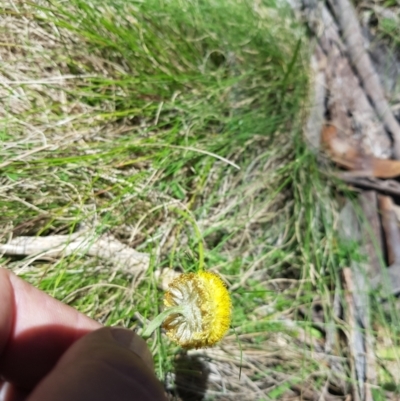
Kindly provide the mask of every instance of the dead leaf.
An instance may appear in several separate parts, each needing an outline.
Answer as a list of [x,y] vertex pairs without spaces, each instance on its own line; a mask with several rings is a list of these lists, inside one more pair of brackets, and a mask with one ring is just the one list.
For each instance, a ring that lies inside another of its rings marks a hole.
[[356,147],[347,140],[339,136],[336,127],[329,125],[325,125],[322,131],[322,141],[324,148],[330,159],[340,166],[356,173],[357,176],[383,178],[392,178],[400,176],[400,161],[378,158],[372,155],[367,155],[356,149]]
[[374,158],[372,161],[372,166],[373,172],[375,177],[380,178],[393,178],[399,176],[400,176],[400,161],[396,160],[389,160]]
[[332,159],[338,159],[337,163],[344,167],[352,168],[357,157],[358,157],[358,153],[356,149],[350,144],[348,140],[340,137],[337,130],[335,126],[331,125],[325,125],[323,128],[321,138],[322,136],[322,143],[324,148]]

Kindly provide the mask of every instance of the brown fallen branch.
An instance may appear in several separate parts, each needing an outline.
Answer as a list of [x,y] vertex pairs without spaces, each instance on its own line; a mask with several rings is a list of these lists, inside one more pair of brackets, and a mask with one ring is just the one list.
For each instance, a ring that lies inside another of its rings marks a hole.
[[392,195],[400,195],[400,185],[397,181],[391,180],[385,180],[385,181],[374,178],[368,177],[359,177],[356,173],[352,172],[341,172],[334,175],[348,184],[364,189],[373,189],[381,193]]
[[383,290],[382,293],[382,298],[387,299],[388,295],[400,293],[400,234],[393,202],[391,198],[387,196],[380,195],[378,199],[382,217],[382,224],[385,235],[385,240],[387,253],[390,266],[385,270],[385,274],[374,277],[371,282],[374,288],[382,285]]
[[366,387],[365,400],[368,401],[373,401],[372,390],[373,386],[375,389],[378,384],[378,376],[376,367],[377,365],[375,353],[375,339],[370,329],[367,329],[365,336],[365,341],[366,363],[366,370],[365,375],[366,373],[365,383]]
[[[369,293],[371,289],[371,276],[374,272],[369,263],[363,263],[352,261],[350,268],[343,269],[343,279],[345,290],[346,309],[345,312],[350,330],[348,338],[348,342],[351,356],[351,365],[354,382],[353,391],[354,399],[369,401],[372,400],[371,386],[376,385],[377,379],[373,337],[371,331]],[[368,241],[365,237],[365,225],[359,218],[351,203],[348,200],[340,215],[340,234],[343,239],[356,241],[360,243],[362,253],[368,255]],[[367,203],[370,194],[363,200]],[[380,268],[379,264],[376,268]],[[377,277],[381,277],[380,273]]]
[[385,97],[379,78],[364,47],[364,42],[359,23],[353,5],[347,0],[329,0],[338,20],[347,46],[347,53],[360,78],[366,92],[374,105],[375,109],[394,139],[394,155],[398,160],[400,157],[400,126],[392,112],[389,104]]
[[138,252],[117,240],[117,239],[110,235],[96,236],[84,232],[68,235],[56,235],[40,237],[21,236],[13,239],[6,244],[0,244],[0,253],[5,255],[26,256],[36,256],[36,259],[47,257],[60,257],[78,253],[78,254],[91,256],[106,260],[115,266],[132,272],[138,274],[147,270],[149,265],[150,258],[148,254]]
[[[362,249],[369,259],[366,265],[367,280],[364,282],[365,286],[361,297],[368,297],[368,293],[371,285],[369,278],[374,277],[382,277],[383,261],[382,248],[383,250],[383,243],[381,233],[381,225],[379,216],[378,201],[378,196],[376,191],[363,191],[359,197],[359,202],[365,218],[362,230],[365,233],[363,243]],[[366,302],[367,308],[361,312],[363,313],[364,335],[365,361],[365,401],[373,401],[372,392],[372,387],[377,385],[378,380],[376,368],[375,344],[375,340],[371,330],[371,325],[369,317],[369,298]]]
[[365,217],[365,221],[363,223],[364,241],[363,248],[368,258],[367,273],[368,277],[375,277],[381,275],[383,258],[382,251],[383,248],[381,232],[381,226],[378,207],[378,197],[376,191],[362,191],[358,198],[360,203],[361,208]]
[[347,322],[349,326],[349,334],[348,343],[351,356],[350,360],[351,364],[351,370],[353,378],[353,399],[356,401],[365,400],[365,389],[364,384],[366,367],[364,341],[362,331],[357,321],[358,315],[359,315],[356,309],[355,292],[353,281],[352,272],[350,268],[343,268],[343,278],[346,289],[345,293]]
[[381,195],[378,197],[380,209],[382,217],[382,225],[384,230],[386,242],[386,246],[388,257],[389,266],[398,263],[400,266],[400,235],[396,214],[394,210],[394,205],[391,197]]

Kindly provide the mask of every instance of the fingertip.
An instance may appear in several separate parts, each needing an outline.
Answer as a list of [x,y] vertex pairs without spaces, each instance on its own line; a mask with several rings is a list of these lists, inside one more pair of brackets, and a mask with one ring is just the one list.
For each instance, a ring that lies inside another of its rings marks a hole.
[[150,353],[144,340],[131,331],[120,329],[103,328],[85,336],[74,344],[65,354],[50,374],[37,387],[29,401],[37,401],[45,399],[49,401],[64,401],[68,400],[81,401],[108,401],[115,398],[121,401],[136,399],[144,401],[166,401],[163,388],[156,377],[153,369],[149,367],[147,359]]
[[110,329],[110,332],[115,341],[119,344],[133,352],[140,357],[143,361],[150,369],[154,370],[154,365],[152,356],[150,352],[144,339],[137,335],[134,331],[122,328],[114,327],[116,328],[104,328],[105,331]]
[[20,389],[8,382],[2,382],[0,385],[0,400],[3,401],[25,401],[28,397],[28,393],[22,389]]
[[16,386],[27,389],[34,387],[53,367],[58,360],[73,343],[87,333],[101,327],[99,323],[80,313],[71,307],[60,302],[26,282],[8,270],[0,268],[0,375]]

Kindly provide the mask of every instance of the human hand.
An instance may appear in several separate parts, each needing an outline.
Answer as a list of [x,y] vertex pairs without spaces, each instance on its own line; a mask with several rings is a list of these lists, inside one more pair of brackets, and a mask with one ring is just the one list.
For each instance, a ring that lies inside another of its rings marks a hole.
[[0,268],[0,375],[3,379],[0,383],[0,401],[110,401],[117,400],[166,401],[162,386],[154,374],[152,358],[144,340],[128,329],[104,328],[98,323],[40,291],[6,270]]

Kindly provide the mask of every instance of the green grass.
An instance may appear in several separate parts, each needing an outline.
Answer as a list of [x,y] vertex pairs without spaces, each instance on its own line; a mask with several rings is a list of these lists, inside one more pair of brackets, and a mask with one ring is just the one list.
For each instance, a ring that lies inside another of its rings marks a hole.
[[[231,291],[234,311],[231,330],[219,350],[234,361],[228,370],[214,349],[208,352],[212,362],[229,381],[228,391],[255,389],[239,379],[240,370],[272,400],[281,397],[292,385],[301,381],[320,391],[330,373],[328,367],[321,367],[320,377],[313,376],[320,365],[314,358],[311,344],[321,340],[321,332],[310,323],[311,305],[317,301],[323,306],[329,324],[332,320],[332,300],[340,269],[357,257],[357,249],[339,243],[336,234],[338,208],[332,196],[332,185],[300,140],[304,116],[308,106],[308,44],[303,30],[294,20],[289,10],[272,1],[254,2],[247,0],[168,1],[150,0],[145,2],[72,0],[68,2],[40,2],[4,8],[0,50],[10,61],[0,67],[0,73],[11,81],[0,93],[0,137],[4,145],[0,152],[1,179],[0,218],[4,243],[12,235],[44,236],[73,233],[90,226],[93,239],[107,233],[136,250],[150,254],[150,266],[141,278],[130,268],[88,255],[85,250],[57,258],[15,258],[4,255],[0,262],[35,285],[104,324],[136,328],[159,313],[162,308],[162,295],[157,278],[163,268],[194,272],[204,260],[205,267],[221,273]],[[179,349],[158,332],[149,340],[159,377],[165,380],[174,370]],[[217,383],[211,383],[211,400],[223,392]],[[345,356],[341,363],[343,375],[349,375]],[[29,23],[29,34],[21,34]]]

